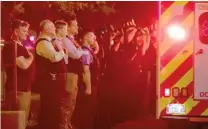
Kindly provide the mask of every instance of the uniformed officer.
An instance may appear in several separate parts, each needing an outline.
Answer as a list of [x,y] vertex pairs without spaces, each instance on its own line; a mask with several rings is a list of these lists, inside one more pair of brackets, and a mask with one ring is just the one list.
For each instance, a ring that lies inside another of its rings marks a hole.
[[[80,88],[78,93],[76,109],[75,110],[75,116],[77,119],[75,120],[75,124],[76,122],[78,128],[83,129],[93,129],[95,128],[95,124],[97,107],[97,87],[98,83],[97,83],[99,75],[99,64],[98,60],[96,56],[91,48],[91,46],[95,43],[96,37],[93,31],[91,30],[84,30],[84,31],[81,37],[82,39],[82,46],[83,54],[81,58],[83,69],[83,75],[82,73],[83,80],[83,84]],[[86,94],[86,89],[90,89],[91,93],[90,95],[88,94]],[[83,109],[84,106],[84,111]]]

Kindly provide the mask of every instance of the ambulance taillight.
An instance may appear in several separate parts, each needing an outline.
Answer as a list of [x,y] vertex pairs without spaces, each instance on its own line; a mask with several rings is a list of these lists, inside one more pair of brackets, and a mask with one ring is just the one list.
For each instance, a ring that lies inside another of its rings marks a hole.
[[165,88],[164,92],[164,96],[167,97],[171,96],[170,95],[170,89],[169,88]]

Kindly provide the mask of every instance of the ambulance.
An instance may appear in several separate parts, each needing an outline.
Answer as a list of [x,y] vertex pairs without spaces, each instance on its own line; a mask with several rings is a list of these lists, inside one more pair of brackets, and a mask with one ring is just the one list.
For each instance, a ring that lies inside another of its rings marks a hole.
[[162,1],[158,3],[159,5],[158,37],[157,39],[158,47],[157,65],[158,63],[157,72],[157,114],[157,118],[168,118],[183,119],[187,119],[191,121],[202,122],[208,122],[208,2],[204,2],[174,1]]

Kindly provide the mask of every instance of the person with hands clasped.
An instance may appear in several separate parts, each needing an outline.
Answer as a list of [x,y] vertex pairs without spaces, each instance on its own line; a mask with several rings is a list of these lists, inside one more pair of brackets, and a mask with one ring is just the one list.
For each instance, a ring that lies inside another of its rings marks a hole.
[[[69,20],[67,20],[68,26],[68,33],[66,37],[62,40],[64,48],[65,48],[67,57],[66,60],[67,71],[67,75],[65,89],[67,93],[65,102],[66,100],[65,110],[68,110],[69,113],[67,114],[68,128],[71,129],[72,127],[72,116],[75,108],[77,95],[78,91],[78,79],[81,79],[79,78],[82,74],[83,70],[82,66],[81,59],[80,59],[83,54],[83,52],[80,45],[76,42],[74,36],[78,34],[78,23],[75,16],[71,16]],[[87,90],[86,89],[86,94],[91,94],[91,92]]]
[[66,80],[66,66],[64,60],[65,55],[60,43],[55,39],[56,35],[56,30],[55,26],[53,22],[49,20],[43,20],[40,24],[40,34],[36,42],[35,52],[36,68],[36,80],[38,85],[40,85],[40,112],[38,125],[38,129],[58,129],[60,126],[60,94],[62,90],[65,86]]

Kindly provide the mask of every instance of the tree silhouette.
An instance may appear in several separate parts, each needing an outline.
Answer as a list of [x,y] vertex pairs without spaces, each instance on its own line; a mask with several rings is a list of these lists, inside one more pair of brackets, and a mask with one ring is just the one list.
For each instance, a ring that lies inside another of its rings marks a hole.
[[9,15],[10,19],[12,19],[18,17],[18,16],[23,14],[27,11],[27,7],[29,7],[35,10],[37,9],[40,11],[46,12],[55,9],[55,11],[60,12],[68,13],[70,15],[76,15],[77,12],[87,10],[93,12],[102,12],[106,14],[107,15],[111,13],[115,13],[116,12],[114,6],[114,4],[108,4],[107,2],[101,1],[87,2],[69,1],[59,1],[47,2],[49,1],[43,2],[28,2],[22,1],[24,2],[1,2],[2,8],[7,10],[8,12],[9,10]]
[[31,28],[33,29],[37,29],[40,21],[47,18],[48,19],[55,20],[59,19],[64,16],[75,15],[79,14],[80,15],[81,15],[87,12],[94,13],[102,13],[102,15],[105,15],[114,14],[116,11],[114,7],[114,3],[112,2],[108,2],[100,1],[96,2],[96,1],[92,2],[88,2],[70,1],[55,1],[51,2],[47,1],[41,1],[37,2],[31,1],[25,2],[27,1],[22,1],[14,2],[11,1],[7,2],[1,2],[2,12],[2,17],[1,21],[2,25],[2,37],[7,37],[9,30],[9,26],[12,20],[17,18],[25,20],[32,24]]

